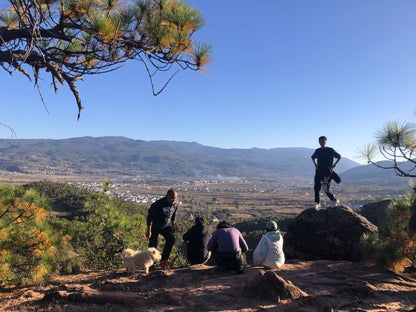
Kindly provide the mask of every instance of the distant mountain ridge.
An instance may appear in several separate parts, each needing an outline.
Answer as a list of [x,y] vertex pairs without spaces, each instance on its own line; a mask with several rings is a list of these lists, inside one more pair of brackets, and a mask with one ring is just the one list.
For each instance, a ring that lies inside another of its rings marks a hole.
[[[34,170],[43,170],[58,171],[62,173],[122,175],[130,176],[141,175],[168,176],[198,178],[249,178],[282,179],[290,178],[311,179],[314,173],[314,167],[310,157],[315,149],[301,148],[282,148],[262,149],[258,148],[242,149],[235,148],[227,149],[205,146],[195,142],[160,141],[151,141],[135,140],[124,137],[82,137],[59,140],[49,139],[0,139],[0,169],[11,171],[30,172]],[[362,172],[356,168],[364,167],[344,157],[336,169],[339,174],[353,169]],[[377,169],[382,176],[385,170]]]
[[[389,169],[382,169],[377,167],[373,165],[367,165],[365,166],[361,166],[355,167],[344,172],[342,175],[345,185],[355,185],[360,186],[371,185],[380,186],[403,185],[408,185],[411,178],[398,176],[393,170]],[[377,163],[383,167],[387,167],[391,166],[391,163],[387,161],[381,161]],[[406,171],[410,170],[414,166],[405,162],[402,168]]]
[[[108,171],[118,171],[128,174],[135,174],[139,172],[147,174],[195,177],[208,177],[213,176],[226,177],[266,177],[270,178],[283,177],[296,177],[311,176],[313,172],[313,166],[310,157],[314,150],[303,148],[285,148],[263,149],[256,148],[246,149],[224,149],[206,146],[193,142],[155,141],[149,141],[135,140],[123,137],[83,137],[60,140],[44,139],[6,139],[0,140],[0,167],[4,169],[17,168],[21,170],[31,164],[36,165],[69,167],[81,173],[90,169]],[[340,165],[341,171],[355,167],[358,163],[345,159]]]

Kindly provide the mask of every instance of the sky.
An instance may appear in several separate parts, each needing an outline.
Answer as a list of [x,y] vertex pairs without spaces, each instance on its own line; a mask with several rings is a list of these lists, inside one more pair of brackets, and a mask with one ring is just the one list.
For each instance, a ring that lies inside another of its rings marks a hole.
[[[84,77],[78,84],[84,108],[78,122],[76,102],[67,87],[63,86],[54,94],[47,75],[41,84],[46,110],[35,87],[27,78],[17,73],[12,76],[0,70],[0,121],[14,129],[18,139],[48,138],[57,139],[87,136],[122,136],[139,140],[167,140],[195,142],[205,145],[223,148],[259,148],[294,147],[317,148],[319,135],[328,136],[328,145],[336,149],[342,156],[358,162],[364,162],[358,155],[365,145],[375,141],[375,135],[388,121],[415,122],[416,94],[416,0],[266,0],[250,1],[190,0],[185,2],[200,10],[205,20],[205,25],[193,38],[213,44],[212,61],[207,72],[181,71],[160,95],[154,97],[144,67],[138,62],[127,63],[120,69],[108,74]],[[12,138],[11,133],[6,127],[0,127],[0,138]]]

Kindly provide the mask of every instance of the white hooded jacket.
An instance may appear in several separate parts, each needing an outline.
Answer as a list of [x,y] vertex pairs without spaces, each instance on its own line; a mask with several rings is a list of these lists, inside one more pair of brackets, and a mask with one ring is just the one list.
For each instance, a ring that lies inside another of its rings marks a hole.
[[263,235],[253,254],[253,259],[254,265],[261,265],[268,268],[278,268],[284,264],[285,260],[283,249],[283,238],[279,231],[269,231]]

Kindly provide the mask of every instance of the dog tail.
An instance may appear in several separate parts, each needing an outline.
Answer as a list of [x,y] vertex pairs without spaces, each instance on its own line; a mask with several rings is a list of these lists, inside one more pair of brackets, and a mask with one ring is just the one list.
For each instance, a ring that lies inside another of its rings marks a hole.
[[135,251],[129,248],[128,248],[124,250],[123,250],[122,254],[122,258],[125,259],[126,257],[130,257],[134,255],[135,253]]

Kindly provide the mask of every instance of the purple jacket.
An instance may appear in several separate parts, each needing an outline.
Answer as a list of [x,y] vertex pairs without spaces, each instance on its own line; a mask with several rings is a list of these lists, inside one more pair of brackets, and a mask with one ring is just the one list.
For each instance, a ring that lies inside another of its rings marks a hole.
[[[239,230],[235,228],[220,228],[213,232],[212,236],[208,244],[208,250],[212,251],[225,252],[237,252],[241,251],[242,253],[247,252],[248,248],[247,244]],[[218,249],[215,247],[218,246]]]

